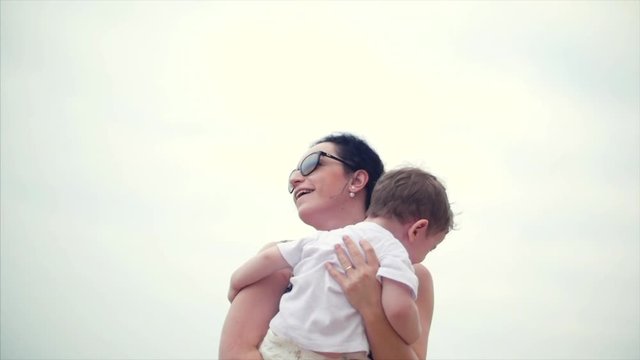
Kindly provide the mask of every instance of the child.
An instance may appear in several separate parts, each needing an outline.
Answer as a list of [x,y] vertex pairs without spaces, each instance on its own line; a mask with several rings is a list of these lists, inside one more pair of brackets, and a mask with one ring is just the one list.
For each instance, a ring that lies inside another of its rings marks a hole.
[[[325,262],[338,263],[334,249],[346,234],[356,242],[363,239],[370,242],[379,258],[380,266],[377,276],[382,281],[382,305],[389,322],[408,345],[420,338],[421,330],[418,312],[415,302],[418,282],[411,264],[423,261],[427,253],[435,248],[444,238],[453,225],[453,217],[444,187],[434,176],[418,168],[409,167],[390,171],[383,175],[375,186],[366,219],[360,223],[331,231],[320,231],[309,237],[293,242],[281,243],[263,251],[248,261],[232,274],[229,299],[233,300],[239,290],[281,269],[289,267],[293,269],[292,291],[282,296],[279,312],[270,323],[270,329],[259,349],[264,359],[288,358],[288,354],[306,352],[311,358],[338,357],[353,359],[366,359],[368,344],[360,316],[347,301],[336,282],[332,279],[324,267]],[[344,269],[347,276],[351,266]]]

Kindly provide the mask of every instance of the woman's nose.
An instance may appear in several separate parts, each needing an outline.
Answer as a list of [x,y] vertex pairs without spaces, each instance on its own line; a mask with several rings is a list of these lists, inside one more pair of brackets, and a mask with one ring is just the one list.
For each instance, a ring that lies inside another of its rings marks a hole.
[[303,181],[304,181],[304,178],[299,170],[294,170],[291,174],[289,179],[290,187],[291,191],[293,191],[298,184]]

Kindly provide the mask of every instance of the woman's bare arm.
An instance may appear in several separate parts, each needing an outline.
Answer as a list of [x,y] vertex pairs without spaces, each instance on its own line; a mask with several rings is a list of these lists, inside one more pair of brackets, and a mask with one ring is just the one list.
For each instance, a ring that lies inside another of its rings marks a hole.
[[244,288],[258,281],[283,269],[290,268],[289,264],[283,257],[276,245],[262,250],[262,251],[247,261],[234,271],[231,277],[228,299],[231,303],[236,295]]
[[[411,345],[406,344],[394,330],[385,315],[381,301],[381,287],[376,278],[376,273],[379,267],[379,263],[374,250],[368,242],[362,240],[361,245],[365,252],[364,256],[352,240],[345,236],[344,243],[351,257],[354,268],[349,270],[347,276],[330,265],[326,266],[332,276],[340,285],[349,301],[362,316],[373,356],[375,360],[396,359],[426,359],[426,353],[429,332],[433,310],[433,288],[430,275],[425,267],[421,265],[414,265],[420,283],[418,297],[416,303],[419,309],[422,332],[418,341]],[[337,247],[336,252],[341,263],[346,265],[350,261],[342,247]]]
[[[266,334],[271,320],[278,311],[280,298],[288,285],[291,274],[290,270],[281,270],[241,290],[234,299],[230,306],[223,326],[219,348],[219,359],[229,360],[233,359],[244,360],[263,360],[258,350],[260,344]],[[274,243],[265,247],[273,246]]]
[[420,359],[426,359],[427,355],[428,343],[434,308],[434,290],[432,277],[428,269],[421,264],[414,264],[414,268],[419,281],[418,297],[416,301],[419,310],[422,332],[420,338],[412,346],[414,350]]

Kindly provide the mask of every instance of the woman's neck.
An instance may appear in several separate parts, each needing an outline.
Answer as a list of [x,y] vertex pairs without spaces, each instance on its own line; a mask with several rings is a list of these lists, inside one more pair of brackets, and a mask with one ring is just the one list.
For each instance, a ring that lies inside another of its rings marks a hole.
[[341,209],[344,211],[336,211],[329,214],[323,219],[317,219],[314,224],[308,224],[313,226],[316,230],[323,231],[333,230],[358,223],[364,221],[366,216],[364,209],[357,209],[353,208],[351,209]]

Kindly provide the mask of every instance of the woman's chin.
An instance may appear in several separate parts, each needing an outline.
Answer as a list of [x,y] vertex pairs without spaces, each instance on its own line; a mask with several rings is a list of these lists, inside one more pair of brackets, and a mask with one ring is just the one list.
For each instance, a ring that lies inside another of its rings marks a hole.
[[306,207],[304,205],[298,207],[298,215],[301,220],[306,224],[310,225],[309,221],[312,221],[313,217],[312,215],[313,211],[311,211]]
[[300,219],[306,224],[315,228],[318,228],[318,222],[319,218],[318,209],[315,209],[310,206],[306,206],[302,205],[302,206],[298,207],[298,214]]

